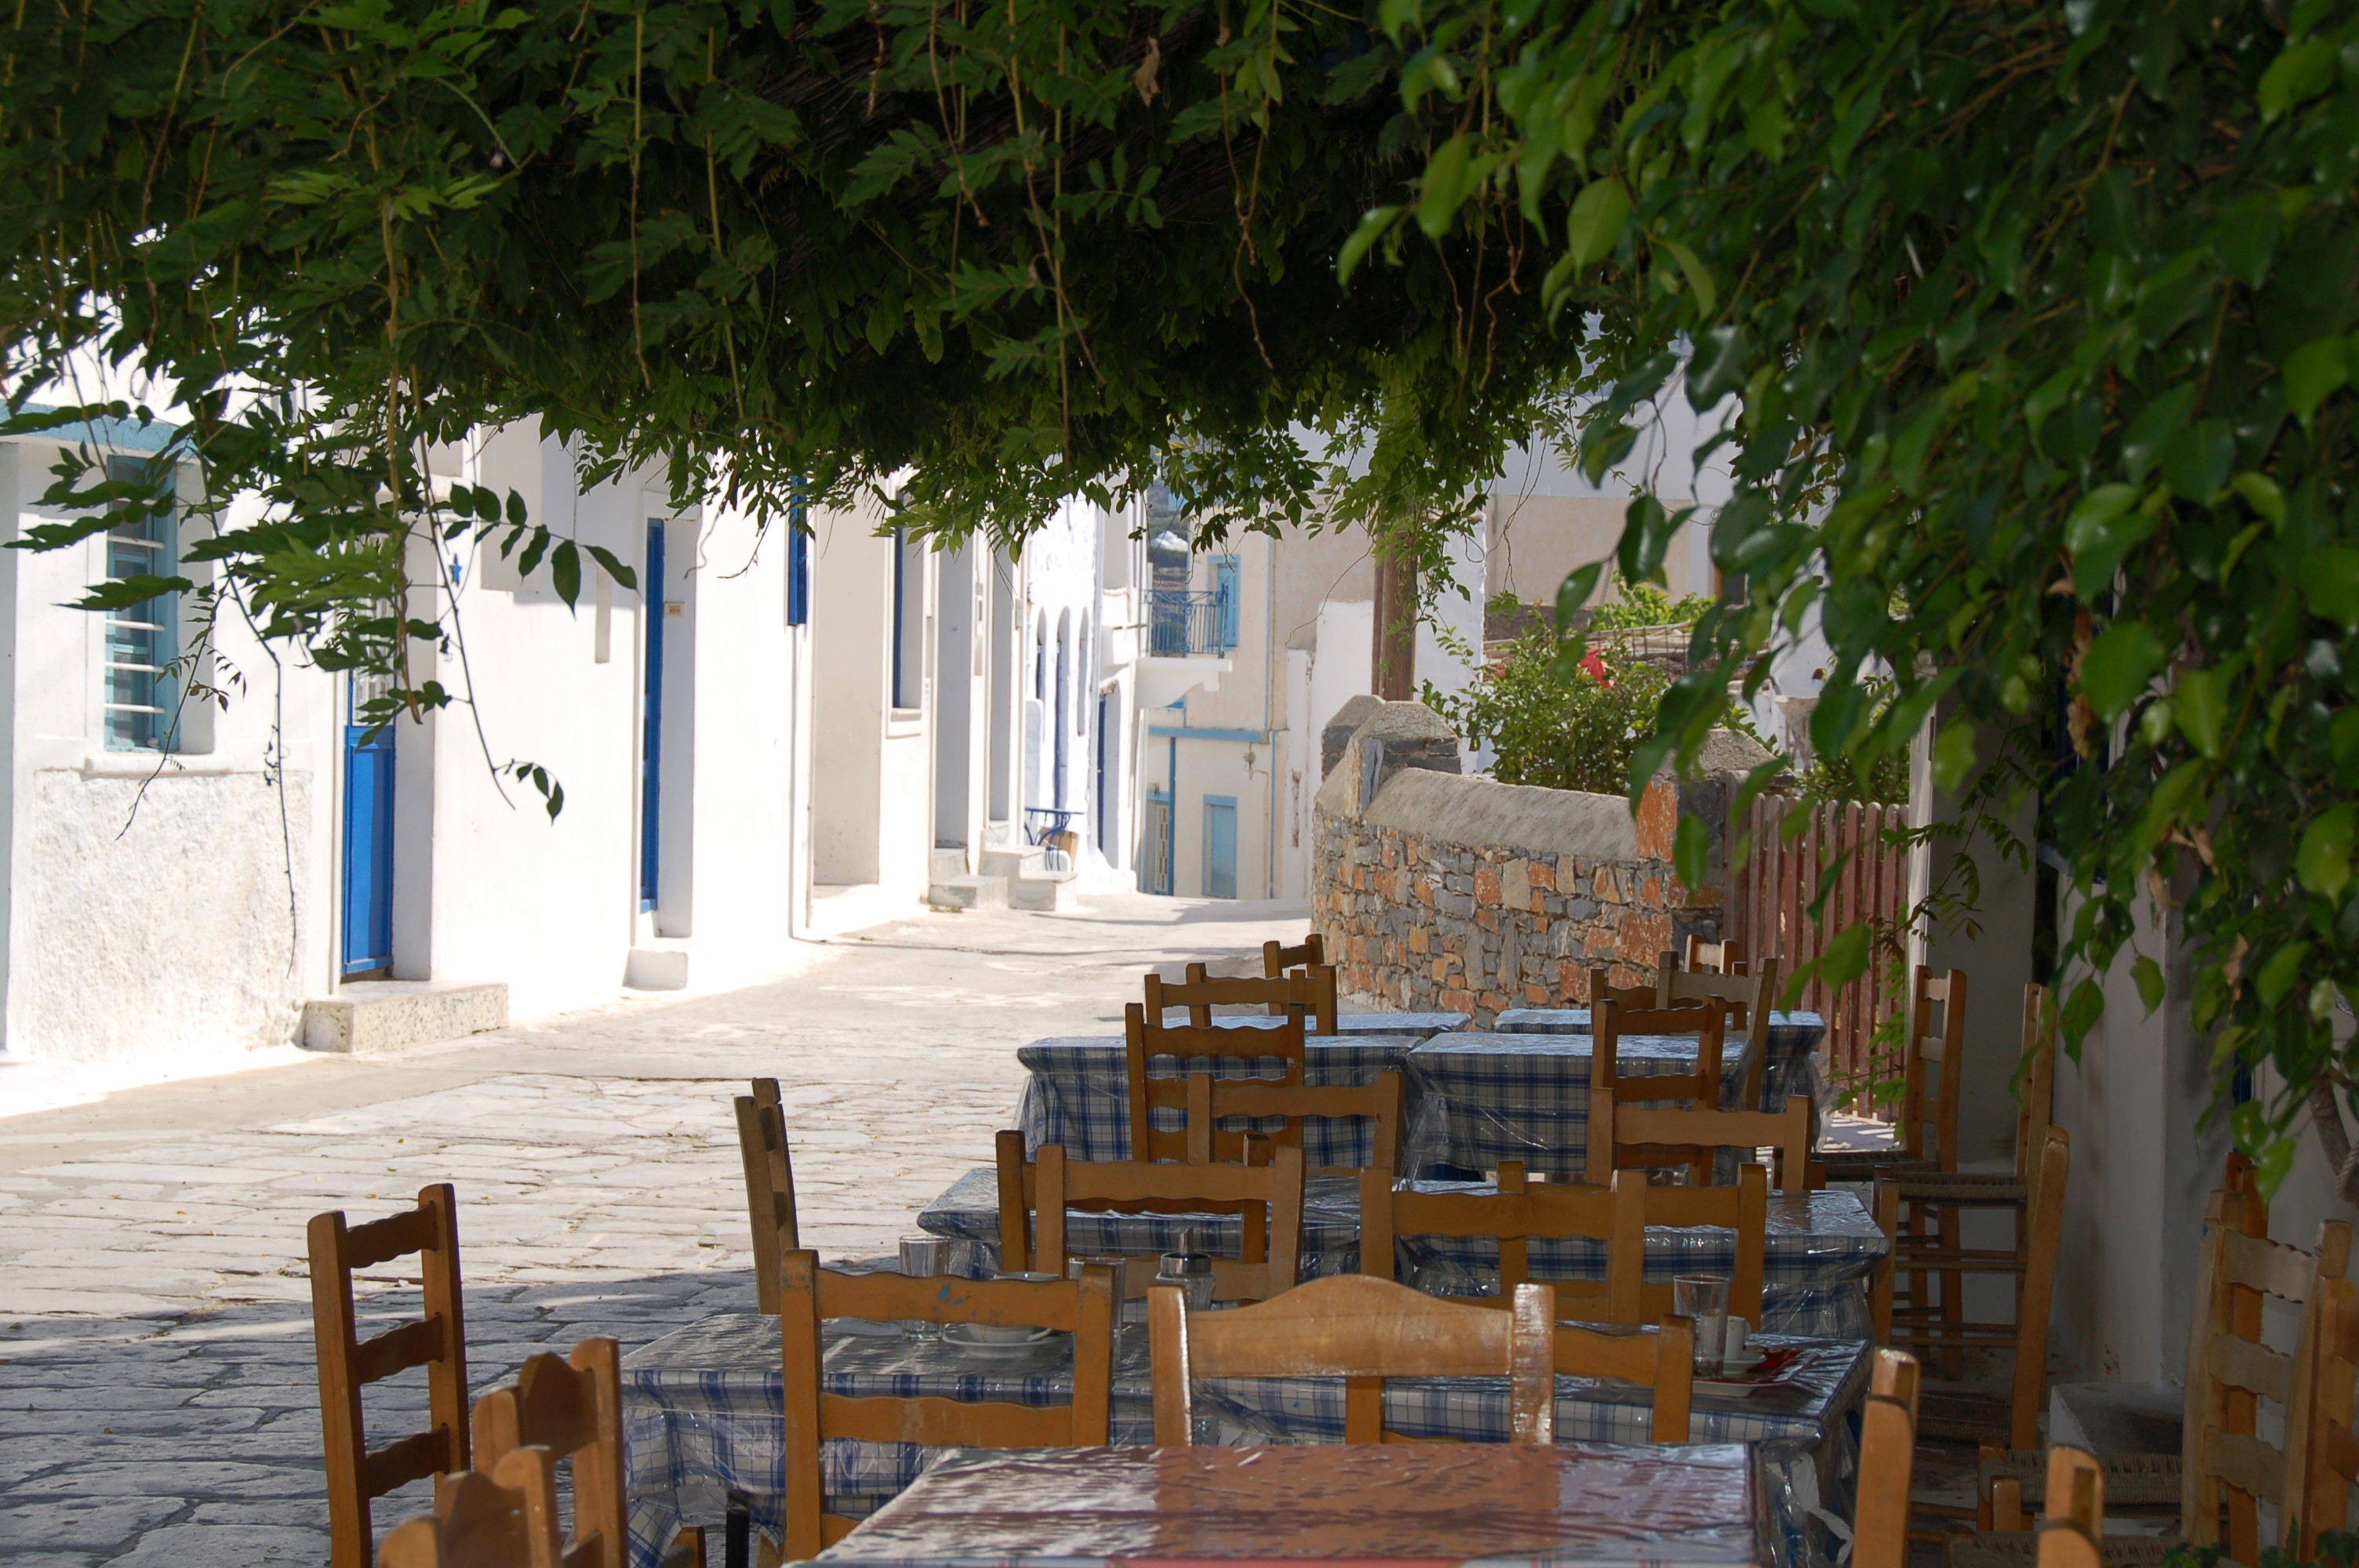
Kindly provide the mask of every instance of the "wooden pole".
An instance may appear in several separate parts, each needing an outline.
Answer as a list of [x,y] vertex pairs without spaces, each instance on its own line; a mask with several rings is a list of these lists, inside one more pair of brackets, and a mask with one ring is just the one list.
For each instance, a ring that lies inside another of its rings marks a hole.
[[1417,624],[1417,567],[1414,557],[1398,557],[1381,551],[1375,556],[1375,579],[1374,611],[1373,682],[1375,695],[1386,701],[1412,700],[1416,694],[1415,660]]

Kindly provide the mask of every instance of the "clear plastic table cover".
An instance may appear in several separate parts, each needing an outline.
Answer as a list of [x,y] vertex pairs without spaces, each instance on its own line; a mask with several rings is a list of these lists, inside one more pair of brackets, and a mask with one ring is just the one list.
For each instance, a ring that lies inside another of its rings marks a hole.
[[[1120,1035],[1043,1038],[1018,1048],[1018,1059],[1031,1073],[1016,1111],[1030,1152],[1045,1144],[1062,1143],[1071,1158],[1096,1162],[1131,1159],[1125,1043]],[[1386,1071],[1406,1072],[1408,1054],[1427,1036],[1418,1033],[1353,1033],[1310,1036],[1305,1043],[1305,1081],[1311,1085],[1363,1087]],[[1306,1159],[1311,1166],[1359,1166],[1368,1162],[1373,1124],[1367,1118],[1314,1119],[1305,1129]],[[1282,1077],[1286,1065],[1280,1057],[1150,1056],[1147,1074],[1154,1078],[1181,1078],[1191,1073],[1209,1072],[1222,1078]],[[1277,1130],[1281,1119],[1226,1118],[1218,1124],[1224,1130]],[[1154,1112],[1158,1129],[1185,1130],[1185,1109],[1174,1107]]]
[[[1408,1013],[1338,1013],[1336,1034],[1413,1034],[1420,1037],[1463,1029],[1470,1021],[1469,1013],[1440,1011]],[[1212,1023],[1221,1027],[1277,1027],[1279,1021],[1266,1014],[1235,1013],[1215,1013]]]
[[[1764,1103],[1774,1109],[1795,1093],[1810,1098],[1825,1110],[1832,1110],[1826,1071],[1821,1054],[1827,1032],[1823,1016],[1809,1011],[1772,1011],[1764,1076]],[[1585,1007],[1510,1009],[1498,1013],[1494,1027],[1496,1032],[1588,1036],[1591,1011]]]
[[[682,1520],[717,1520],[730,1489],[747,1495],[757,1529],[781,1536],[785,1427],[777,1319],[734,1313],[685,1327],[625,1357],[623,1375],[634,1568],[648,1568]],[[1866,1385],[1871,1348],[1864,1342],[1795,1341],[1769,1336],[1764,1345],[1804,1344],[1811,1353],[1789,1382],[1745,1394],[1697,1391],[1690,1441],[1759,1444],[1777,1563],[1784,1568],[1823,1568],[1835,1546],[1824,1519],[1848,1519],[1857,1453],[1856,1413]],[[829,1393],[1006,1400],[1038,1406],[1071,1400],[1071,1337],[1012,1352],[979,1352],[947,1342],[904,1340],[894,1326],[840,1321],[827,1325],[823,1378]],[[1343,1388],[1335,1379],[1200,1379],[1195,1396],[1224,1445],[1336,1443],[1343,1433]],[[1397,1379],[1386,1385],[1386,1423],[1405,1433],[1498,1443],[1509,1428],[1506,1379]],[[821,1447],[822,1479],[833,1511],[868,1514],[951,1451],[833,1440]],[[1649,1393],[1627,1384],[1560,1377],[1555,1417],[1560,1442],[1646,1443]],[[1111,1436],[1118,1445],[1152,1443],[1151,1359],[1144,1325],[1127,1325],[1117,1338]]]
[[[1890,1245],[1854,1190],[1837,1188],[1810,1194],[1770,1194],[1766,1230],[1764,1330],[1837,1337],[1865,1337],[1871,1330],[1866,1286]],[[1241,1223],[1237,1215],[1115,1215],[1072,1211],[1067,1218],[1070,1251],[1147,1257],[1177,1249],[1183,1234],[1192,1230],[1202,1249],[1228,1258],[1239,1255]],[[919,1223],[928,1232],[952,1239],[951,1271],[975,1278],[990,1277],[999,1269],[996,1173],[984,1167],[963,1176],[920,1214]],[[1436,1295],[1496,1293],[1496,1243],[1491,1239],[1414,1236],[1396,1238],[1396,1276]],[[1311,1178],[1306,1184],[1301,1271],[1305,1280],[1358,1270],[1358,1184],[1347,1178]],[[1648,1228],[1646,1277],[1664,1281],[1680,1272],[1728,1274],[1734,1268],[1734,1232],[1718,1227]],[[1603,1280],[1605,1249],[1594,1241],[1533,1239],[1528,1249],[1534,1279]],[[1494,1191],[1488,1182],[1419,1182],[1419,1191]]]
[[1009,1453],[960,1452],[822,1555],[821,1561],[943,1565],[1013,1563],[1061,1565],[1282,1558],[1371,1562],[1541,1563],[1723,1568],[1760,1562],[1764,1544],[1755,1458],[1739,1445],[1643,1450],[1574,1444],[1563,1446],[1079,1449]]

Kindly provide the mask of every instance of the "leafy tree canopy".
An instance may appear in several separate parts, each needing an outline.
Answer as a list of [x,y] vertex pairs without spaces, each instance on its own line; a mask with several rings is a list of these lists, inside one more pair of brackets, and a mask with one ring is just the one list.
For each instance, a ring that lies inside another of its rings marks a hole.
[[[79,351],[130,352],[178,383],[215,487],[258,490],[269,520],[208,543],[267,631],[310,641],[324,662],[396,666],[413,627],[381,619],[415,521],[532,534],[485,495],[437,514],[419,473],[418,443],[525,414],[580,440],[592,474],[645,459],[766,509],[909,473],[895,500],[911,526],[1017,538],[1063,493],[1111,493],[1164,474],[1222,527],[1335,511],[1416,548],[1466,518],[1505,446],[1537,430],[1571,442],[1593,474],[1624,458],[1654,400],[1737,401],[1734,498],[1711,524],[1725,583],[1633,772],[1690,747],[1813,617],[1833,651],[1813,744],[1870,770],[1932,720],[1938,774],[2006,816],[2027,791],[2072,871],[2061,957],[2077,978],[2125,961],[2152,1003],[2164,989],[2148,899],[2185,930],[2219,1072],[2267,1061],[2283,1093],[2239,1114],[2238,1139],[2281,1172],[2299,1110],[2350,1078],[2332,1019],[2359,988],[2358,498],[2349,385],[2359,373],[2359,15],[2351,0],[1385,0],[1351,11],[1264,0],[1169,6],[1044,0],[473,6],[276,0],[28,0],[0,37],[0,304],[19,399]],[[1619,550],[1631,579],[1656,579],[1680,514],[1641,499]],[[2083,978],[2064,1004],[2076,1042],[2103,1008]],[[1317,456],[1347,445],[1368,460],[1339,475]]]

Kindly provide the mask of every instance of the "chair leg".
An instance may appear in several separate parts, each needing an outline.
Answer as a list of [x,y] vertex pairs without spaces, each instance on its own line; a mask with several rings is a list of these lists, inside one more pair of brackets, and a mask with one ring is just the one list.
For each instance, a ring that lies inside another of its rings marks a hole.
[[[1960,1325],[1964,1322],[1962,1273],[1955,1271],[1943,1271],[1940,1283],[1941,1315],[1944,1325]],[[1956,1206],[1942,1206],[1938,1212],[1938,1227],[1945,1250],[1956,1251],[1962,1248],[1960,1210]],[[1962,1346],[1946,1350],[1943,1359],[1944,1375],[1953,1379],[1962,1377],[1965,1368]]]

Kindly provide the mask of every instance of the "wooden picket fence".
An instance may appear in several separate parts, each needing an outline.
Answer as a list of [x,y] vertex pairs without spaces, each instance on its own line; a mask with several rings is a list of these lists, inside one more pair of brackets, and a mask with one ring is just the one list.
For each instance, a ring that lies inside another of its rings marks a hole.
[[[1745,822],[1731,825],[1739,838],[1749,832],[1750,852],[1735,868],[1729,933],[1746,956],[1778,957],[1787,976],[1819,957],[1831,936],[1863,919],[1875,923],[1877,937],[1867,973],[1837,989],[1814,979],[1796,1005],[1826,1018],[1831,1074],[1837,1089],[1860,1088],[1873,1076],[1872,1044],[1876,1027],[1907,1008],[1907,986],[1894,984],[1908,892],[1907,851],[1884,840],[1884,831],[1907,824],[1906,806],[1831,802],[1810,806],[1793,797],[1771,795],[1755,800]],[[1824,871],[1841,862],[1835,885],[1816,919],[1810,913]],[[1788,838],[1790,818],[1807,813],[1797,838]]]

